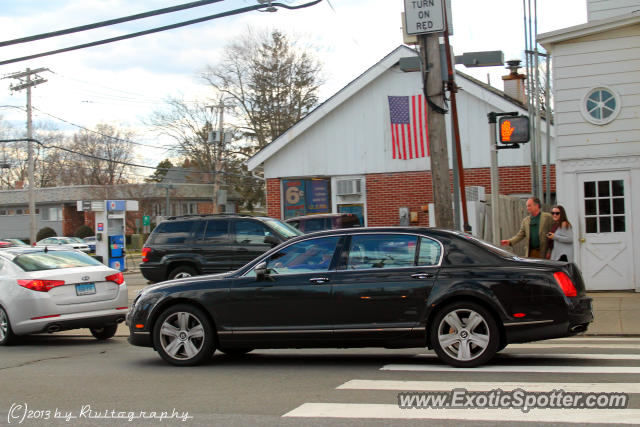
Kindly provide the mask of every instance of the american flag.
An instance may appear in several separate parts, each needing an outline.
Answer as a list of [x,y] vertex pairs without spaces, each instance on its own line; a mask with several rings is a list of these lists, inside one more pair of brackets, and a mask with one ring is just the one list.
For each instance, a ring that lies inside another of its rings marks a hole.
[[410,159],[429,156],[430,152],[428,139],[427,110],[426,103],[422,95],[414,95],[412,96],[388,96],[391,128],[393,159]]

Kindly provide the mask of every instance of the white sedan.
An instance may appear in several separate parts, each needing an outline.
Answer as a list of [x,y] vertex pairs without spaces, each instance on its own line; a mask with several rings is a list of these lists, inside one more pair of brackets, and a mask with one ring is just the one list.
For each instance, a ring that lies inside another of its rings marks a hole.
[[10,344],[16,336],[34,333],[52,332],[81,328],[89,328],[94,337],[100,340],[111,338],[116,332],[118,323],[123,322],[128,311],[128,300],[127,289],[123,274],[119,271],[106,266],[86,254],[74,250],[12,247],[0,250],[0,345]]
[[86,253],[90,252],[90,248],[86,243],[82,242],[75,241],[74,239],[66,237],[51,237],[40,240],[36,243],[35,247],[46,247],[51,248],[52,246],[60,248],[76,249]]

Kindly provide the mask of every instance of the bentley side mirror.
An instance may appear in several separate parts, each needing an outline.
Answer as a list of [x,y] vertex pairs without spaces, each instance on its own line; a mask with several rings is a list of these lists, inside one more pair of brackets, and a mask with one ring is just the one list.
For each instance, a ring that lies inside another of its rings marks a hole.
[[264,280],[269,277],[269,274],[266,262],[261,262],[255,266],[254,271],[255,271],[257,280],[260,281]]

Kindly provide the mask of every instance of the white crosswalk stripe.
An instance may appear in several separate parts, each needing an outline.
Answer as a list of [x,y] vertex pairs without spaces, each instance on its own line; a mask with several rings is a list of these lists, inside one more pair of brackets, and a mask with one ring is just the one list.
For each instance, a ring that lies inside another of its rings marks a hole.
[[[550,353],[546,354],[536,353],[505,353],[497,355],[495,360],[507,359],[523,359],[521,358],[532,359],[538,358],[541,359],[552,359],[575,360],[640,360],[640,354],[606,354],[592,353],[588,354],[582,353]],[[423,358],[429,358],[438,359],[434,353],[416,355],[416,357]]]
[[388,364],[381,368],[382,370],[399,371],[434,372],[494,372],[517,373],[585,373],[608,374],[640,374],[640,366],[578,366],[556,365],[486,365],[473,368],[457,368],[439,363],[434,365],[414,364]]
[[584,341],[595,342],[611,342],[613,339],[617,342],[633,342],[640,343],[640,338],[632,337],[595,337],[587,336],[585,337],[571,337],[554,339],[553,342],[574,342],[579,343]]
[[[376,375],[376,379],[351,379],[335,388],[343,393],[351,391],[350,395],[374,391],[382,392],[435,393],[450,392],[455,389],[463,389],[469,392],[488,392],[500,390],[506,393],[518,390],[528,393],[542,393],[560,390],[564,393],[611,393],[640,394],[640,338],[590,337],[575,337],[537,343],[511,345],[486,365],[470,369],[463,369],[451,367],[439,361],[434,353],[423,353],[407,359],[407,363],[391,363],[375,369],[386,378]],[[283,415],[288,418],[324,418],[408,420],[412,419],[437,420],[484,421],[507,424],[513,422],[536,422],[589,424],[594,423],[640,424],[640,408],[632,407],[621,409],[541,409],[535,408],[526,412],[518,408],[447,408],[443,409],[424,407],[406,409],[399,406],[396,394],[387,395],[383,394],[370,394],[372,400],[379,400],[382,395],[388,400],[381,402],[357,403],[339,402],[306,402]],[[530,381],[531,375],[524,380],[521,374],[539,374],[547,374],[544,382]],[[457,373],[450,381],[443,381],[443,374]],[[416,379],[407,379],[407,374],[413,372],[421,376]],[[495,381],[486,373],[499,373]],[[601,381],[602,378],[612,379],[607,375],[613,375],[614,381]],[[557,353],[557,349],[573,350]],[[559,382],[549,382],[557,377]],[[597,350],[608,350],[598,354]]]
[[458,388],[470,391],[490,391],[496,389],[508,391],[519,389],[529,392],[540,392],[549,391],[560,388],[566,392],[607,393],[614,391],[622,393],[640,393],[640,383],[565,383],[561,384],[546,382],[481,382],[459,381],[417,381],[411,380],[405,381],[383,380],[351,380],[337,387],[337,389],[362,390],[387,390],[410,391],[447,391]]
[[424,419],[484,421],[577,423],[582,424],[595,423],[640,424],[640,410],[636,409],[609,410],[605,409],[581,409],[579,413],[580,419],[576,418],[577,413],[564,409],[533,409],[526,413],[516,409],[403,409],[393,404],[314,403],[306,403],[284,415],[284,417],[362,418],[367,419]]
[[531,343],[529,344],[511,344],[506,348],[513,349],[544,349],[567,348],[596,349],[607,349],[630,350],[640,350],[640,344],[613,344],[604,343],[606,344],[586,343],[583,344],[579,343],[552,343],[548,344],[538,343]]

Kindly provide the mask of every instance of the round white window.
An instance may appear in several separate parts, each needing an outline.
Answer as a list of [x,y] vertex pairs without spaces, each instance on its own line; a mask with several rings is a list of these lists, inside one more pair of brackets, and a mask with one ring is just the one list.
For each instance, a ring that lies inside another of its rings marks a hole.
[[614,90],[604,87],[597,87],[586,93],[582,101],[581,110],[585,119],[591,123],[598,125],[604,125],[609,123],[615,119],[619,112],[621,107],[620,98]]

